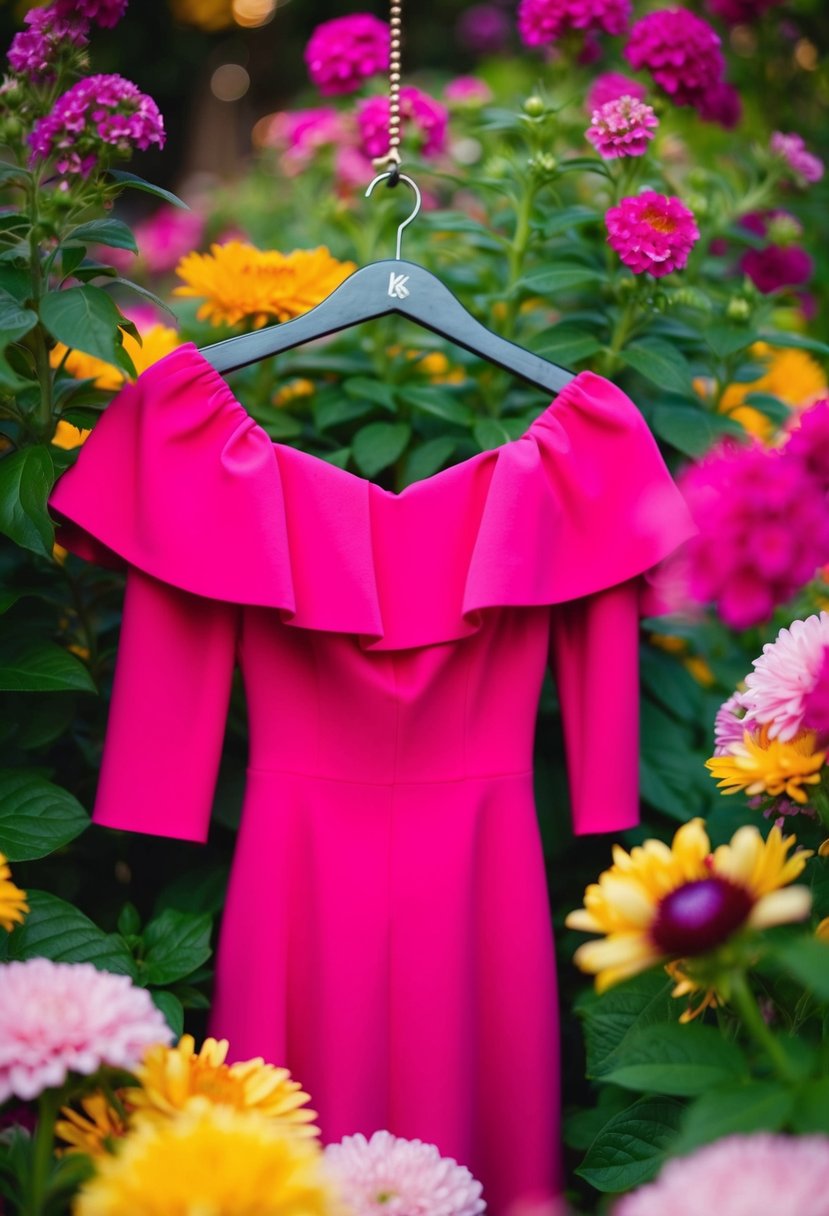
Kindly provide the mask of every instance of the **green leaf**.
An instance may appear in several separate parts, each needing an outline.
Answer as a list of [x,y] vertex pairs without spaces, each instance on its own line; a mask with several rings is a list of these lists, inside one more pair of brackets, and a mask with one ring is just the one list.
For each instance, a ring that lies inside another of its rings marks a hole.
[[788,940],[774,951],[774,961],[821,1001],[829,1001],[829,944],[813,936],[805,936]]
[[767,393],[751,392],[746,395],[744,403],[760,411],[774,423],[778,425],[784,424],[792,415],[792,408],[778,397]]
[[604,161],[591,157],[569,157],[559,162],[558,169],[559,173],[578,171],[598,173],[609,178],[611,175],[607,165]]
[[746,433],[740,423],[724,415],[709,413],[701,407],[678,405],[659,405],[654,409],[651,418],[653,428],[657,435],[686,456],[700,457],[725,435],[732,435],[745,441]]
[[97,692],[96,688],[86,667],[77,657],[55,643],[35,641],[21,650],[7,646],[0,650],[0,690],[23,692],[67,691],[71,690]]
[[591,991],[579,1000],[578,1013],[583,1020],[587,1060],[587,1076],[596,1077],[609,1067],[608,1062],[618,1053],[623,1053],[627,1043],[646,1027],[655,1024],[663,1024],[677,1018],[681,1011],[679,1003],[670,996],[672,985],[661,971],[650,971],[621,983],[599,997]]
[[553,296],[559,292],[597,282],[602,278],[601,272],[594,267],[574,262],[562,262],[542,271],[534,273],[520,280],[513,288],[513,292],[517,291],[545,296]]
[[0,850],[10,861],[15,862],[45,857],[81,834],[89,825],[89,818],[81,804],[66,790],[31,772],[0,769]]
[[0,186],[5,187],[16,184],[24,184],[32,179],[32,173],[26,169],[7,162],[2,162],[0,165]]
[[97,219],[81,225],[70,232],[64,239],[64,244],[85,244],[93,243],[138,253],[138,248],[133,233],[127,224],[115,218]]
[[777,347],[802,349],[823,355],[829,355],[829,344],[814,338],[799,334],[785,331],[773,330],[758,335],[759,339]]
[[678,1096],[695,1096],[727,1081],[734,1080],[746,1073],[746,1062],[738,1047],[721,1036],[717,1029],[698,1023],[684,1025],[671,1023],[644,1027],[613,1053],[600,1074],[602,1080],[636,1091]]
[[[120,287],[137,295],[155,307],[167,313],[178,327],[179,320],[175,311],[165,300],[144,286],[129,279],[116,274],[112,277],[108,286]],[[122,329],[126,327],[122,321]]]
[[652,337],[642,339],[624,348],[620,353],[620,358],[630,367],[662,389],[682,394],[690,394],[692,390],[690,369],[684,356],[673,346],[663,339]]
[[33,310],[21,306],[12,294],[4,289],[0,288],[0,348],[4,347],[10,343],[16,341],[30,331],[37,323],[37,315]]
[[719,322],[703,332],[706,342],[711,350],[719,357],[724,359],[744,349],[758,341],[759,335],[754,331],[741,326],[732,326]]
[[184,1010],[180,1000],[174,993],[164,990],[153,989],[150,993],[153,1002],[163,1015],[177,1039],[183,1034],[184,1024]]
[[109,169],[109,174],[114,180],[125,187],[148,193],[165,201],[181,209],[190,210],[189,206],[175,194],[161,187],[149,182],[137,175],[124,170]]
[[793,1107],[795,1092],[793,1088],[776,1081],[754,1081],[742,1085],[718,1087],[700,1095],[686,1110],[680,1125],[680,1133],[674,1148],[676,1152],[686,1152],[732,1133],[762,1130],[777,1131],[787,1122]]
[[347,396],[362,403],[370,402],[392,412],[396,412],[395,390],[393,386],[367,377],[358,376],[345,379],[342,387]]
[[563,323],[546,331],[530,344],[532,349],[541,356],[554,362],[568,366],[596,354],[602,347],[601,342],[590,332]]
[[445,389],[434,387],[422,387],[415,386],[398,389],[398,397],[419,411],[439,418],[446,422],[465,427],[472,426],[472,414],[468,408],[448,394]]
[[125,937],[139,935],[141,930],[141,918],[137,909],[133,903],[127,902],[122,907],[117,920],[117,927],[120,934]]
[[143,977],[147,985],[164,985],[187,976],[211,956],[210,940],[212,920],[209,914],[195,914],[168,907],[146,925],[143,935],[144,948]]
[[829,1130],[829,1076],[804,1083],[799,1089],[790,1120],[792,1130],[799,1134],[821,1133],[826,1134]]
[[280,410],[271,414],[264,420],[260,420],[259,424],[271,439],[278,441],[297,437],[302,434],[302,423],[293,415],[285,410]]
[[62,962],[90,962],[100,969],[136,978],[135,963],[126,945],[120,937],[106,934],[87,917],[71,904],[47,892],[29,890],[26,895],[31,909],[23,925],[17,926],[9,937],[9,957],[14,960],[23,960],[35,957],[43,957]]
[[544,222],[544,236],[548,238],[576,227],[582,226],[588,223],[597,221],[599,217],[593,209],[577,205],[566,208],[558,209],[548,218]]
[[641,1099],[619,1114],[613,1116],[598,1133],[576,1173],[599,1191],[616,1193],[630,1189],[653,1178],[661,1166],[673,1144],[682,1114],[682,1105],[671,1098],[648,1097]]
[[439,436],[423,443],[409,452],[405,468],[405,481],[407,485],[428,478],[443,467],[456,448],[456,440],[448,436]]
[[373,411],[374,403],[364,400],[352,400],[345,396],[338,393],[331,394],[327,392],[318,396],[313,409],[314,418],[316,429],[323,431],[363,416]]
[[393,464],[405,450],[411,436],[411,429],[407,424],[378,422],[362,427],[354,436],[352,447],[353,457],[360,471],[369,478]]
[[42,321],[54,338],[71,348],[90,354],[110,363],[117,363],[121,346],[119,326],[121,314],[110,296],[100,288],[88,284],[50,293],[41,299],[40,310]]
[[49,447],[45,445],[33,445],[18,450],[0,460],[0,531],[22,547],[45,556],[51,556],[54,543],[54,526],[48,513],[46,504],[54,482],[54,465]]

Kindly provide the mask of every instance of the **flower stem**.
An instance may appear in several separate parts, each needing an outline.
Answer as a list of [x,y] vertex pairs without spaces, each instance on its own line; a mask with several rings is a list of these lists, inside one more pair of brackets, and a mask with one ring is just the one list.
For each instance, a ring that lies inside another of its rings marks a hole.
[[737,1012],[744,1026],[755,1041],[765,1053],[779,1078],[787,1082],[796,1079],[789,1060],[779,1041],[770,1030],[763,1018],[754,996],[750,989],[744,971],[736,971],[729,976],[730,1002]]
[[21,1216],[41,1216],[45,1211],[45,1202],[47,1197],[49,1176],[52,1159],[55,1120],[63,1097],[63,1090],[45,1090],[39,1098],[38,1119],[34,1137],[31,1174],[27,1180],[26,1195],[21,1211]]

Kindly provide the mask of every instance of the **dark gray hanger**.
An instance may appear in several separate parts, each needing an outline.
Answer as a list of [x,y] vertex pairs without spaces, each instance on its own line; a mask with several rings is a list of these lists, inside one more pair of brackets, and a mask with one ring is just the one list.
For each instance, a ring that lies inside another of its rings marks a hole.
[[531,384],[555,395],[573,378],[573,373],[498,335],[476,320],[436,276],[421,266],[400,259],[403,229],[417,216],[421,205],[421,192],[411,178],[394,170],[377,175],[365,191],[368,198],[379,181],[393,176],[410,184],[416,195],[416,209],[398,226],[396,259],[380,260],[357,270],[316,307],[293,320],[203,347],[202,354],[217,372],[229,372],[353,326],[392,313],[400,314],[476,355],[511,372]]

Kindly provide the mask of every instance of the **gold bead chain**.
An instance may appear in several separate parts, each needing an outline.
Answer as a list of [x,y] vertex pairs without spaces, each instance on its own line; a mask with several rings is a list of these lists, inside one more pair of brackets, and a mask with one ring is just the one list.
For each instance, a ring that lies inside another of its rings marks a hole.
[[402,162],[400,153],[401,131],[400,97],[402,22],[402,0],[390,0],[390,46],[389,69],[389,153],[374,161],[375,168],[391,171],[390,185],[395,183]]

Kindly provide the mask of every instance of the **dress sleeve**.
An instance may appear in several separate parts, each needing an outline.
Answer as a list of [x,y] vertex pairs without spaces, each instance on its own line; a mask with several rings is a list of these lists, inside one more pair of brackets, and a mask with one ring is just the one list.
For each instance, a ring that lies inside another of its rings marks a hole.
[[238,606],[180,590],[132,567],[128,569],[123,621],[100,776],[92,818],[95,824],[200,842],[206,841],[225,727],[235,655]]
[[638,760],[639,744],[639,697],[638,652],[641,579],[637,578],[552,607],[550,656],[560,700],[571,799],[573,826],[576,835],[622,830],[639,824]]

